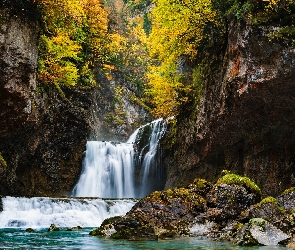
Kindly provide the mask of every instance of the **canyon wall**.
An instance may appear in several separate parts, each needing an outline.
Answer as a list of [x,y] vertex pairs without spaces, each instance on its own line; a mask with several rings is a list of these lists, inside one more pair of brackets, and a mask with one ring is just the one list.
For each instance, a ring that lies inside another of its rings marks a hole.
[[209,60],[211,72],[206,76],[204,88],[198,104],[192,108],[190,105],[183,106],[177,120],[177,124],[170,127],[170,134],[162,146],[167,148],[164,166],[168,172],[166,188],[184,184],[198,177],[215,181],[220,175],[223,168],[235,173],[245,175],[252,179],[262,188],[264,195],[276,195],[285,189],[295,184],[295,139],[294,135],[295,109],[295,48],[290,37],[272,38],[274,33],[281,29],[280,24],[254,25],[248,20],[231,17],[228,22],[226,44],[213,52]]
[[63,94],[53,86],[43,85],[37,82],[38,38],[40,30],[39,17],[39,12],[35,5],[28,1],[16,1],[11,0],[0,3],[0,143],[0,195],[11,195],[54,196],[69,195],[79,177],[82,167],[83,153],[86,148],[86,143],[88,139],[119,140],[125,140],[139,124],[143,123],[146,115],[145,111],[137,104],[131,101],[134,91],[119,73],[111,79],[107,79],[98,68],[95,73],[98,85],[87,88],[80,88],[78,83],[75,87],[69,88],[61,87]]

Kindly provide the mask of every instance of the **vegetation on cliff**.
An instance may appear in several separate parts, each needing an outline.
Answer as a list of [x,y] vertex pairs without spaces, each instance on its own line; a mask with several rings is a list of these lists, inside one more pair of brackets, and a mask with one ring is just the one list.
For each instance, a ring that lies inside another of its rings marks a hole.
[[98,68],[111,80],[113,70],[118,70],[123,73],[128,81],[145,93],[144,99],[135,98],[139,104],[146,108],[150,107],[153,114],[158,117],[167,117],[179,113],[180,106],[184,103],[198,102],[200,96],[203,90],[205,78],[204,74],[209,63],[204,61],[204,51],[211,47],[212,36],[218,36],[222,45],[225,39],[224,34],[228,16],[234,15],[238,18],[245,17],[250,19],[252,23],[264,23],[274,21],[280,21],[282,27],[271,35],[269,39],[276,39],[295,38],[295,29],[290,23],[294,22],[294,16],[295,4],[293,0],[282,1],[278,0],[267,1],[257,0],[233,0],[229,1],[219,0],[191,0],[184,2],[176,2],[172,0],[136,1],[129,0],[116,2],[112,1],[76,0],[67,1],[63,0],[31,0],[37,4],[41,14],[41,24],[42,30],[39,41],[38,78],[41,83],[59,88],[64,86],[69,87],[75,85],[79,82],[82,86],[96,85],[93,70]]

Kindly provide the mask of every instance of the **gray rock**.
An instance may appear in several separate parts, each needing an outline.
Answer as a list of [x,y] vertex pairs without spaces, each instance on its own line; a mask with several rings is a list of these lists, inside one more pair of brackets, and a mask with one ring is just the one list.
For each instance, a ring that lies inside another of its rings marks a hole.
[[264,226],[265,227],[254,224],[250,229],[250,232],[253,238],[257,240],[259,244],[265,245],[268,246],[274,246],[279,244],[279,242],[283,241],[291,237],[289,236],[271,224],[265,221]]

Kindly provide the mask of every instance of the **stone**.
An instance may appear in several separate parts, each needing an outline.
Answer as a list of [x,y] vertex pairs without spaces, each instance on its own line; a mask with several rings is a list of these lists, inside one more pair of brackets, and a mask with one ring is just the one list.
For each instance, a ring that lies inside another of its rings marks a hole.
[[49,232],[60,231],[60,230],[55,224],[51,224],[47,231]]
[[69,228],[65,231],[75,231],[82,230],[82,227],[81,226],[77,226],[75,227]]
[[256,245],[275,246],[279,244],[281,242],[286,240],[290,238],[290,236],[286,234],[282,231],[267,221],[261,218],[253,218],[241,228],[237,234],[236,238],[234,239],[234,243],[241,245]]
[[252,192],[241,185],[235,185],[221,184],[213,187],[206,195],[207,205],[209,208],[206,213],[211,220],[221,223],[226,223],[227,220],[235,220],[239,215],[240,217],[241,212],[245,210],[259,201],[260,197],[256,192]]
[[290,188],[292,189],[287,190],[280,195],[278,196],[277,200],[279,205],[285,209],[288,210],[294,210],[295,208],[295,190],[294,188]]

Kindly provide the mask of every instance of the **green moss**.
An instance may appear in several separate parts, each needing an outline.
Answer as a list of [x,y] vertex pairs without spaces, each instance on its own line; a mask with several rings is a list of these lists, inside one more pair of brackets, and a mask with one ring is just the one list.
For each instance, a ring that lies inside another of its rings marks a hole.
[[231,174],[229,173],[218,179],[217,183],[215,185],[225,184],[232,185],[232,184],[241,185],[243,186],[252,192],[261,195],[261,191],[259,187],[252,181],[247,177],[240,176],[235,174]]
[[262,227],[265,231],[265,226],[266,220],[265,220],[261,218],[252,218],[251,220],[250,218],[249,225],[251,226],[256,225]]
[[[169,130],[167,134],[167,142],[165,144],[165,148],[169,150],[170,149],[172,149],[175,144],[176,146],[177,138],[177,120],[175,119],[169,119],[168,122],[168,128]],[[180,185],[181,187],[181,184]]]
[[261,201],[261,202],[255,205],[255,207],[259,207],[265,204],[270,203],[274,204],[276,207],[277,205],[277,207],[283,214],[285,211],[285,209],[279,206],[276,199],[274,197],[270,196],[267,197],[262,200]]
[[5,170],[7,168],[7,164],[0,151],[0,166],[2,166]]
[[292,192],[294,192],[295,191],[295,187],[291,187],[291,188],[285,190],[282,194],[286,194]]
[[275,40],[286,40],[286,39],[294,42],[295,36],[295,27],[293,26],[286,26],[281,28],[276,32],[275,32],[268,36],[268,37],[271,42]]
[[259,203],[257,204],[260,205],[260,206],[267,203],[272,203],[276,205],[278,205],[277,201],[274,197],[270,196],[269,196],[265,198]]
[[151,200],[156,200],[163,203],[168,204],[170,200],[175,199],[179,199],[183,202],[192,202],[197,206],[201,206],[205,204],[206,200],[201,196],[193,192],[189,189],[185,188],[176,188],[174,189],[169,189],[165,191],[156,191],[152,193],[152,194],[146,197],[146,199]]
[[210,183],[204,179],[198,178],[197,178],[193,181],[192,186],[193,184],[196,188],[201,189],[205,188]]

